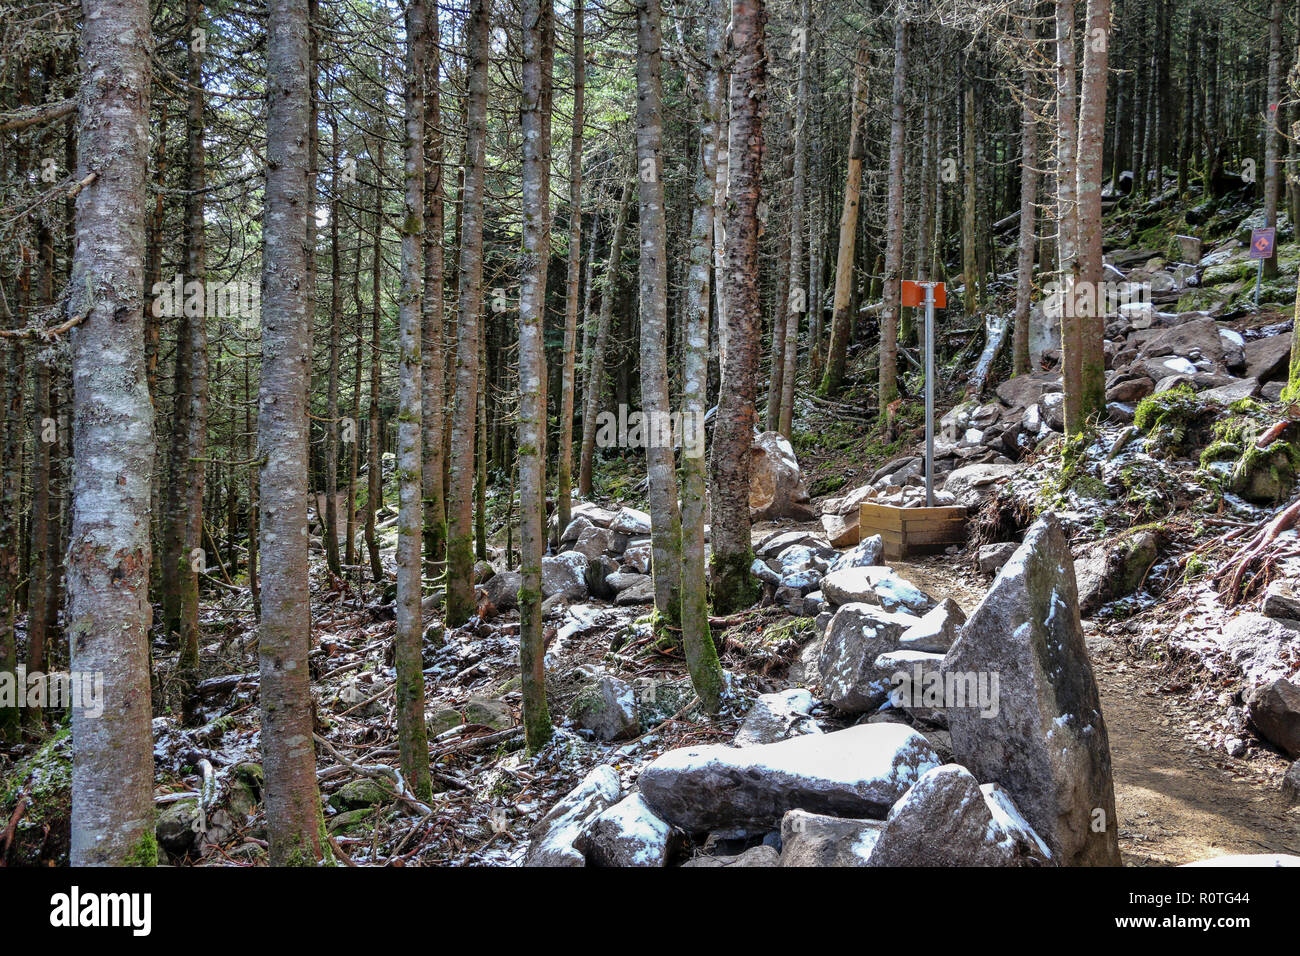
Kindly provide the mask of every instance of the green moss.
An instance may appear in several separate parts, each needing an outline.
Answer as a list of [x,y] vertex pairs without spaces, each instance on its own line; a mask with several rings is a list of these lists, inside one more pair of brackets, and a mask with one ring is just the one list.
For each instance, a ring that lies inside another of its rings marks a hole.
[[152,825],[143,830],[135,843],[122,861],[122,866],[139,867],[150,867],[158,865],[159,849],[154,828]]
[[1181,385],[1167,391],[1144,398],[1135,411],[1134,425],[1148,437],[1147,447],[1154,457],[1173,457],[1184,453],[1198,442],[1206,424],[1214,420],[1219,410],[1218,406],[1200,399],[1189,385]]

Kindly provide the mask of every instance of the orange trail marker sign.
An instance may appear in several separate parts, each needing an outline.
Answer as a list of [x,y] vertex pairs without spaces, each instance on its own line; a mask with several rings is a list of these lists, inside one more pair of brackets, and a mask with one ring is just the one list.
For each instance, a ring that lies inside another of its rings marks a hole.
[[946,293],[945,284],[941,282],[928,282],[909,280],[902,281],[901,304],[906,307],[913,307],[923,305],[926,299],[925,292],[927,287],[934,289],[934,304],[936,308],[946,308]]

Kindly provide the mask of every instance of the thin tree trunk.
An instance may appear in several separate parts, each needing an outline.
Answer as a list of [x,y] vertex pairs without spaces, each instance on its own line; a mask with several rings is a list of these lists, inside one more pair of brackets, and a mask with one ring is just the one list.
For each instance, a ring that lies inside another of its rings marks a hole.
[[341,334],[339,217],[341,212],[341,185],[339,173],[339,138],[337,114],[331,113],[331,167],[330,254],[331,260],[330,281],[329,340],[325,450],[325,503],[323,516],[325,553],[329,570],[336,578],[342,574],[339,546],[338,485],[339,441]]
[[[1282,40],[1282,0],[1271,0],[1269,20],[1269,42],[1267,92],[1265,108],[1264,206],[1266,226],[1275,227],[1277,223],[1281,180],[1280,176],[1278,122],[1281,114],[1281,76],[1283,51]],[[1277,242],[1274,243],[1274,255],[1263,263],[1264,278],[1275,278],[1278,274]]]
[[904,227],[904,145],[906,132],[904,102],[906,71],[906,42],[907,24],[900,14],[896,20],[894,32],[894,64],[891,100],[892,104],[885,262],[884,293],[880,336],[879,387],[878,402],[881,418],[885,419],[889,405],[897,398],[897,351],[900,314]]
[[976,133],[976,96],[973,76],[968,76],[964,95],[963,122],[963,171],[964,177],[962,215],[962,257],[965,310],[970,315],[978,315],[982,308],[980,288],[983,280],[979,267],[977,227],[977,205],[978,199],[977,180]]
[[440,32],[438,0],[429,0],[426,20],[427,46],[425,92],[425,219],[422,360],[423,389],[422,393],[423,497],[422,507],[424,560],[427,575],[439,574],[445,557],[447,529],[443,474],[445,368],[443,287],[444,281],[444,193],[442,165],[444,152],[440,91]]
[[1077,150],[1076,69],[1074,30],[1075,0],[1056,0],[1056,94],[1057,115],[1056,168],[1057,244],[1062,295],[1061,326],[1062,380],[1065,397],[1065,422],[1068,435],[1077,433],[1082,428],[1083,386],[1083,331],[1074,303],[1078,264]]
[[312,865],[331,854],[325,839],[316,777],[309,667],[310,621],[307,524],[308,472],[308,374],[311,352],[311,305],[303,216],[314,216],[314,209],[304,208],[303,197],[309,195],[309,17],[307,0],[269,0],[267,157],[268,163],[263,231],[262,368],[259,386],[260,550],[264,558],[261,625],[259,631],[261,735],[271,865]]
[[72,672],[102,676],[106,707],[101,716],[81,707],[72,710],[71,865],[155,865],[157,858],[154,816],[154,768],[148,659],[150,539],[148,518],[155,447],[153,410],[147,386],[142,298],[152,41],[150,7],[144,0],[84,0],[76,178],[99,174],[78,196],[69,314],[86,318],[71,334],[74,399],[72,522],[67,559],[68,617]]
[[406,7],[405,122],[404,163],[405,205],[401,241],[401,282],[399,353],[400,390],[397,438],[397,470],[399,489],[396,566],[395,695],[401,767],[413,793],[422,800],[432,799],[432,789],[425,721],[425,700],[422,655],[421,571],[422,565],[422,394],[421,353],[424,225],[424,181],[425,96],[427,39],[424,0],[410,0]]
[[561,388],[560,431],[557,471],[557,495],[558,525],[561,531],[568,525],[571,515],[574,407],[576,386],[575,355],[578,344],[577,318],[580,305],[579,284],[582,259],[581,245],[582,191],[582,153],[585,86],[584,21],[584,0],[578,0],[574,5],[573,60],[574,64],[572,130],[570,153],[570,219],[568,261],[566,281],[565,330]]
[[482,307],[482,263],[486,132],[489,10],[487,0],[473,0],[466,40],[468,47],[468,88],[466,108],[466,139],[458,275],[459,308],[458,313],[455,402],[451,430],[451,447],[467,453],[450,456],[447,562],[446,619],[448,626],[458,627],[476,614],[473,579],[474,550],[472,512],[475,465],[470,450],[474,448],[479,356],[479,318]]
[[[1023,80],[1021,126],[1022,153],[1020,167],[1020,210],[1017,261],[1017,283],[1013,338],[1013,375],[1021,375],[1031,371],[1029,331],[1034,283],[1036,236],[1037,196],[1039,181],[1038,129],[1034,109],[1035,86],[1033,70],[1026,68]],[[1032,50],[1036,44],[1036,30],[1027,17],[1024,28],[1024,39]]]
[[[198,574],[203,568],[203,529],[208,396],[208,365],[205,311],[190,316],[187,306],[181,334],[186,335],[190,378],[185,390],[189,406],[184,417],[186,433],[181,460],[174,463],[173,473],[183,476],[181,493],[183,532],[179,578],[179,645],[178,673],[186,724],[194,720],[193,686],[197,683],[199,661]],[[187,128],[187,181],[185,238],[187,280],[198,283],[203,295],[206,291],[205,203],[204,100],[202,81],[203,43],[188,44]],[[190,33],[199,28],[203,13],[201,0],[187,0],[187,18]]]
[[714,192],[720,123],[718,118],[723,107],[722,81],[727,0],[710,0],[707,34],[708,69],[702,106],[699,166],[697,170],[692,217],[690,261],[685,299],[682,417],[682,492],[681,515],[682,556],[681,619],[683,649],[695,691],[707,713],[716,713],[720,703],[723,676],[709,627],[705,536],[704,531],[707,487],[704,416],[706,411],[709,352],[710,277],[714,228]]
[[614,225],[610,244],[609,257],[602,283],[600,309],[595,340],[587,377],[584,404],[582,445],[580,455],[579,496],[589,497],[592,489],[592,475],[597,419],[604,390],[604,377],[613,308],[628,215],[634,190],[632,178],[625,182]]
[[723,377],[712,452],[712,578],[714,605],[718,612],[727,615],[751,604],[756,589],[750,569],[752,558],[749,503],[751,445],[756,417],[755,400],[760,318],[758,278],[758,205],[760,200],[763,141],[762,116],[766,78],[764,33],[766,18],[763,0],[732,0],[732,46],[735,53],[731,89],[729,197],[727,204],[727,307]]
[[528,750],[534,754],[551,739],[552,728],[546,700],[542,622],[542,562],[545,545],[545,477],[544,452],[546,413],[544,385],[546,376],[543,331],[550,240],[548,219],[550,150],[549,127],[544,117],[551,80],[550,60],[546,53],[553,29],[553,12],[550,0],[527,0],[523,14],[522,114],[523,146],[522,200],[524,265],[521,280],[518,354],[520,399],[519,406],[520,538],[522,583],[519,594],[521,674],[525,733]]
[[799,331],[808,308],[808,274],[805,256],[806,202],[806,186],[809,136],[808,111],[810,0],[801,0],[800,13],[801,41],[796,92],[796,110],[793,140],[794,153],[791,191],[790,274],[788,303],[778,303],[778,307],[787,307],[784,352],[784,366],[778,426],[780,433],[788,439],[792,436],[793,405],[797,375]]
[[383,215],[384,132],[381,127],[375,135],[375,164],[374,231],[372,239],[370,372],[369,380],[367,446],[367,499],[365,525],[365,536],[372,582],[380,583],[384,576],[376,528],[377,512],[382,506],[382,424],[379,404],[381,377],[381,286]]
[[1085,294],[1074,297],[1083,305],[1077,319],[1080,338],[1080,390],[1075,431],[1083,428],[1092,417],[1105,411],[1105,297],[1102,293],[1103,261],[1103,231],[1101,193],[1104,172],[1102,158],[1105,132],[1110,16],[1110,0],[1087,0],[1086,22],[1087,26],[1080,103],[1077,160],[1077,207],[1078,237],[1076,286]]
[[640,275],[640,344],[642,407],[645,422],[648,492],[652,529],[652,567],[656,609],[662,624],[675,629],[680,625],[681,551],[681,524],[676,483],[668,385],[667,348],[667,294],[666,229],[662,175],[661,11],[658,0],[637,0],[638,43],[637,74],[637,149],[639,176]]
[[862,127],[867,104],[867,71],[869,63],[869,52],[865,36],[859,45],[855,60],[847,170],[840,221],[831,327],[825,360],[825,371],[817,393],[826,396],[838,391],[843,381],[847,350],[853,317],[850,313],[863,162],[866,148]]

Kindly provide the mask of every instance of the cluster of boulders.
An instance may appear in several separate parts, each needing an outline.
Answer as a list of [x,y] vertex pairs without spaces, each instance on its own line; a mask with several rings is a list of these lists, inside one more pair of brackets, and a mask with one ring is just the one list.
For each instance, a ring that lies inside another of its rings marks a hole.
[[[627,791],[611,767],[597,767],[534,828],[527,864],[666,866],[694,853],[686,865],[718,866],[1055,865],[1114,865],[1119,858],[1108,740],[1081,626],[1071,555],[1062,527],[1050,514],[1033,526],[968,621],[952,600],[937,601],[879,563],[879,540],[869,539],[823,568],[821,634],[806,647],[791,675],[809,686],[759,696],[731,743],[671,749],[644,767]],[[789,554],[791,565],[808,565],[819,552],[804,541],[785,541],[778,554]]]
[[[549,543],[552,553],[542,559],[542,589],[545,611],[560,603],[597,598],[623,607],[653,603],[651,520],[647,513],[627,506],[612,510],[590,502],[575,502],[568,525],[559,527],[558,512],[552,512],[549,522]],[[752,521],[786,518],[809,521],[815,516],[798,462],[791,444],[777,432],[764,432],[754,436],[750,466],[750,507]],[[514,570],[499,571],[486,561],[476,566],[476,581],[483,599],[499,612],[516,607],[523,576]]]

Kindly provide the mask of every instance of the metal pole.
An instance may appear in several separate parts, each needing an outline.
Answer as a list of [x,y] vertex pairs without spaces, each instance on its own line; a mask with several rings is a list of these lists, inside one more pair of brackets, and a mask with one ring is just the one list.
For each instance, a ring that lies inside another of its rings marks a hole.
[[925,289],[925,405],[926,431],[925,479],[926,487],[926,507],[934,507],[933,482],[934,439],[933,433],[934,399],[934,284],[926,284]]
[[1254,292],[1254,308],[1258,309],[1259,305],[1260,289],[1262,281],[1262,277],[1264,266],[1264,261],[1262,258],[1258,260],[1257,277]]

